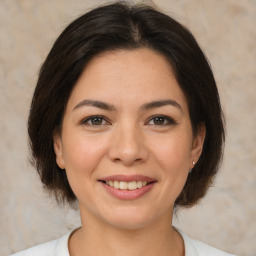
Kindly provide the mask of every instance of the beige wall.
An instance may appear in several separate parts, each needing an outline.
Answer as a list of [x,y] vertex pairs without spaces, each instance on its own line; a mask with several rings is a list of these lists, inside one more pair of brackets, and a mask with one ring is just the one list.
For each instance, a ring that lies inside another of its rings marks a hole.
[[[189,210],[180,211],[175,221],[176,225],[194,237],[220,248],[240,255],[249,256],[255,255],[256,247],[256,137],[256,16],[256,0],[156,0],[155,3],[181,22],[189,27],[198,40],[211,62],[219,88],[227,119],[227,139],[224,163],[214,187],[210,191],[204,200],[197,206]],[[0,221],[0,255],[5,255],[60,236],[68,230],[80,224],[77,213],[67,209],[60,209],[43,192],[36,173],[29,165],[27,159],[27,145],[26,122],[31,97],[35,84],[39,67],[57,36],[60,32],[69,22],[92,6],[107,1],[79,0],[0,0],[0,134],[0,168],[1,172],[0,191],[1,216]]]

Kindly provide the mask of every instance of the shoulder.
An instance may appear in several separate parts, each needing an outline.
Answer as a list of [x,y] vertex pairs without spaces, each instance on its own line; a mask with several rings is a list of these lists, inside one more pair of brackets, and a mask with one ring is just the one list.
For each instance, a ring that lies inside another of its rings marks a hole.
[[70,236],[71,232],[69,232],[69,233],[59,239],[55,240],[45,243],[35,246],[23,251],[17,253],[10,256],[70,256],[68,250],[68,240]]
[[23,251],[17,253],[10,256],[41,256],[46,255],[48,256],[55,255],[55,251],[56,245],[58,240],[54,240],[46,243],[35,246]]
[[222,251],[206,244],[196,240],[192,240],[192,242],[194,245],[194,246],[198,252],[198,255],[203,256],[207,255],[208,256],[235,256],[228,253]]
[[185,256],[236,256],[231,254],[222,251],[197,240],[194,240],[192,239],[187,235],[180,231],[179,231],[183,238],[185,246]]

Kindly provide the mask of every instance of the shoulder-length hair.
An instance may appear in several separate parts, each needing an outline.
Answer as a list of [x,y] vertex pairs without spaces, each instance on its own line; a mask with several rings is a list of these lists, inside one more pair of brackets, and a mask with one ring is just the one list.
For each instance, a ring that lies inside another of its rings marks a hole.
[[189,30],[172,18],[155,8],[145,5],[133,5],[121,2],[98,7],[83,15],[71,23],[60,35],[54,44],[42,66],[32,101],[28,123],[28,130],[33,162],[45,187],[54,194],[59,202],[74,202],[76,198],[68,182],[65,172],[61,171],[56,162],[56,158],[53,147],[53,132],[61,128],[63,115],[71,92],[81,74],[90,60],[102,52],[121,49],[136,49],[146,47],[155,51],[164,56],[169,62],[173,69],[177,81],[187,100],[193,132],[196,134],[199,126],[204,124],[206,128],[206,135],[202,153],[198,162],[190,174],[184,187],[176,202],[176,206],[192,206],[205,195],[217,172],[222,155],[224,138],[225,138],[223,116],[218,93],[214,77],[207,59]]

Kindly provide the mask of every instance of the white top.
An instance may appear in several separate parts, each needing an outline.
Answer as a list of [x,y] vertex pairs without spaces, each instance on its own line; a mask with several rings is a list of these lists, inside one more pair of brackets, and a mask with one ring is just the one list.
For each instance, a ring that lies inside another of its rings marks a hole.
[[[60,239],[51,241],[31,248],[21,252],[11,255],[12,256],[70,256],[68,248],[68,242],[69,238],[73,231],[71,231]],[[185,246],[185,256],[234,256],[236,255],[229,254],[219,250],[199,241],[191,239],[190,237],[179,230],[179,232],[183,238]]]

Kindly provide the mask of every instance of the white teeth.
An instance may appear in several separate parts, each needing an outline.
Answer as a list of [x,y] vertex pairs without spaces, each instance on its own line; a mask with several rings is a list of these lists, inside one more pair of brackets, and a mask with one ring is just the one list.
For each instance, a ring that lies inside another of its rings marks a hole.
[[118,181],[114,181],[113,183],[113,187],[117,189],[121,188],[120,187],[120,182]]
[[118,182],[120,181],[106,181],[106,184],[117,189],[126,190],[135,190],[142,187],[147,185],[149,183],[146,181],[134,181],[128,182],[122,181]]
[[143,182],[141,181],[137,181],[137,188],[141,188],[143,186]]
[[133,190],[137,189],[137,182],[135,181],[131,182],[129,182],[128,185],[128,190]]
[[120,184],[119,188],[122,189],[127,189],[128,187],[128,183],[126,182],[120,182]]

